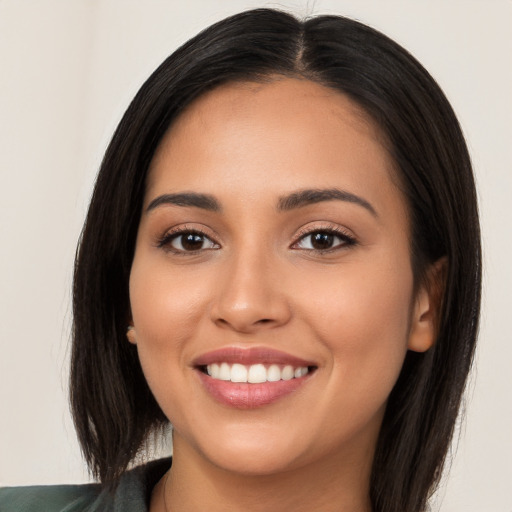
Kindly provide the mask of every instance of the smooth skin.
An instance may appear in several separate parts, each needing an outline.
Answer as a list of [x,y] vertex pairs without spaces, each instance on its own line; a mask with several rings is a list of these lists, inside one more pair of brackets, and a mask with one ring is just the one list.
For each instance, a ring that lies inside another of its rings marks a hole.
[[[398,376],[407,350],[426,351],[435,342],[435,297],[426,286],[415,286],[411,264],[408,212],[391,159],[374,124],[348,97],[308,80],[276,77],[267,83],[229,83],[209,92],[190,105],[170,128],[158,148],[150,168],[130,279],[130,295],[133,327],[128,340],[136,344],[144,373],[154,396],[174,427],[174,457],[171,472],[154,489],[151,512],[165,511],[163,496],[172,512],[278,511],[371,512],[368,494],[371,464],[387,398]],[[316,369],[299,389],[274,403],[253,409],[237,409],[217,402],[205,389],[192,362],[204,353],[227,347],[270,347],[315,363]],[[340,197],[284,206],[285,198],[302,190],[342,190]],[[166,202],[162,195],[194,192],[214,199],[218,208]]]

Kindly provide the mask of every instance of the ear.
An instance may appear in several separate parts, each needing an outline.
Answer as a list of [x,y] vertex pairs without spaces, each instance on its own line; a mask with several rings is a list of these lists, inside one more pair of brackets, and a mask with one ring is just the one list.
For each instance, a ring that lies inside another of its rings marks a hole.
[[135,345],[137,344],[136,337],[135,329],[133,325],[130,324],[127,329],[126,336],[129,342]]
[[433,346],[437,338],[439,322],[445,287],[448,264],[447,258],[443,257],[430,266],[423,281],[419,287],[415,298],[415,302],[412,313],[410,333],[409,334],[408,349],[417,352],[425,352]]

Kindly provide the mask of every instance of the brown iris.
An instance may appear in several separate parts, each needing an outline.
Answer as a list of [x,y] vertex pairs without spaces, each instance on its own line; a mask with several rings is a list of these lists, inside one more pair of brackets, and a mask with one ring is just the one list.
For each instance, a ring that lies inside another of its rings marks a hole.
[[329,233],[323,232],[318,232],[311,235],[311,244],[314,249],[319,250],[323,250],[330,249],[333,245],[334,239],[334,235]]
[[194,233],[190,233],[185,235],[181,235],[181,241],[183,249],[187,251],[192,251],[199,250],[203,247],[204,241],[204,236],[199,234]]

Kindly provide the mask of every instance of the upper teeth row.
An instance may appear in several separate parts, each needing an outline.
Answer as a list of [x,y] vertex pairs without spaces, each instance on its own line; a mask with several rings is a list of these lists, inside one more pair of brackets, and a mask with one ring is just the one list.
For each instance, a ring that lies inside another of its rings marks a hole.
[[257,364],[246,366],[239,364],[230,365],[226,362],[219,364],[211,364],[206,367],[207,372],[212,378],[239,383],[254,383],[273,382],[281,380],[288,380],[301,377],[308,373],[308,367],[299,367],[295,368],[290,365],[285,366],[282,368],[275,364],[270,365],[267,369],[263,364]]

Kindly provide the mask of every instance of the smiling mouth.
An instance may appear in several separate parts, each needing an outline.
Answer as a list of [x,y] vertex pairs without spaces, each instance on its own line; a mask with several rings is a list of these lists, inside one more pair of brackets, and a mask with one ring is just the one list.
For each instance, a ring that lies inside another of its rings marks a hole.
[[202,355],[195,359],[192,365],[205,392],[218,403],[231,408],[244,409],[254,409],[280,401],[312,381],[318,369],[315,363],[269,347],[260,347],[244,348],[233,346],[212,351]]
[[234,383],[239,383],[258,384],[270,382],[287,381],[304,377],[315,370],[315,366],[302,366],[282,365],[274,364],[266,365],[259,363],[257,364],[245,365],[237,363],[231,364],[227,362],[221,362],[200,366],[199,370],[208,375],[214,380],[227,381]]

